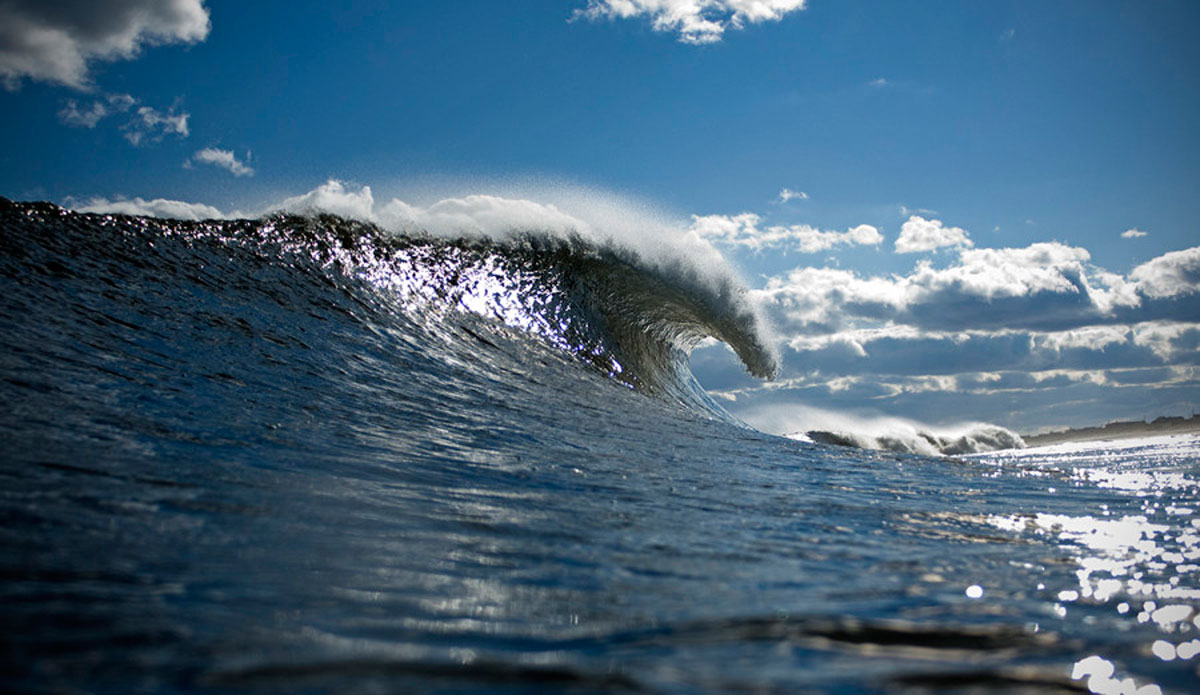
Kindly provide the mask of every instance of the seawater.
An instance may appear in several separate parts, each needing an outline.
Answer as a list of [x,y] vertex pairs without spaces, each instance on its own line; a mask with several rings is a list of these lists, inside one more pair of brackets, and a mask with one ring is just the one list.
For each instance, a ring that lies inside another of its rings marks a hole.
[[723,415],[686,371],[686,350],[708,335],[729,342],[754,372],[770,373],[772,360],[751,314],[723,282],[596,244],[526,234],[505,243],[388,236],[367,226],[329,217],[193,223],[75,214],[50,205],[0,202],[0,690],[29,693],[554,693],[1195,692],[1200,681],[1200,442],[1193,436],[956,457],[924,457],[798,442],[759,433]]

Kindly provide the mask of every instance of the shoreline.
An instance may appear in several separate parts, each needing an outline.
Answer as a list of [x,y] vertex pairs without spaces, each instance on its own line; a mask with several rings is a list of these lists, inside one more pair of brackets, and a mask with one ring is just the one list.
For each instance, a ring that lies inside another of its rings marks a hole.
[[1071,429],[1021,436],[1029,448],[1065,443],[1128,439],[1160,435],[1200,433],[1200,418],[1194,415],[1190,418],[1174,417],[1161,417],[1151,422],[1138,421],[1109,423],[1103,426]]

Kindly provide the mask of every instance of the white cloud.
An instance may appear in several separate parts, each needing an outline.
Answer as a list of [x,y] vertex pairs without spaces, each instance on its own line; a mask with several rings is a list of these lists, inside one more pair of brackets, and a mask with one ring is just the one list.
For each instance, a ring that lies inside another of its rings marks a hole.
[[800,191],[794,191],[788,188],[783,188],[779,194],[779,202],[784,203],[794,199],[803,200],[808,200],[809,196],[806,192]]
[[680,42],[691,44],[706,44],[720,41],[727,29],[743,29],[745,25],[780,20],[789,13],[805,9],[808,0],[588,0],[587,6],[574,12],[574,18],[582,17],[590,20],[648,18],[655,31],[677,33]]
[[1200,247],[1193,247],[1188,249],[1166,253],[1135,268],[1130,275],[1130,279],[1134,281],[1139,292],[1153,298],[1161,298],[1200,293]]
[[176,107],[172,107],[169,111],[164,112],[144,105],[136,110],[134,118],[121,127],[124,137],[134,146],[161,141],[165,135],[175,135],[186,138],[189,134],[188,120],[191,114],[177,112]]
[[756,237],[760,234],[757,226],[761,219],[759,215],[752,213],[744,213],[737,215],[692,215],[693,223],[690,229],[702,238],[730,244],[751,245],[747,240]]
[[1138,238],[1147,236],[1147,232],[1142,231],[1136,228],[1132,228],[1123,232],[1120,236],[1127,239]]
[[1172,360],[1185,354],[1196,355],[1200,342],[1200,324],[1192,323],[1162,321],[1164,322],[1148,322],[1134,328],[1132,338],[1135,344],[1146,347],[1151,350],[1165,362]]
[[863,278],[853,271],[826,268],[800,267],[783,276],[769,278],[764,289],[754,292],[775,316],[777,321],[786,332],[796,334],[837,330],[863,315],[883,318],[897,315],[906,308],[908,302],[906,285],[900,279],[879,277]]
[[945,247],[974,247],[965,230],[955,227],[944,227],[940,220],[929,220],[913,214],[902,226],[901,233],[895,242],[895,250],[899,253],[923,252]]
[[883,77],[879,77],[869,82],[869,86],[880,88],[888,86],[889,83],[887,79]]
[[[135,109],[132,116],[119,128],[125,138],[134,146],[161,141],[166,135],[189,136],[188,112],[179,112],[177,105],[164,112],[146,105]],[[81,107],[75,99],[69,99],[58,113],[61,123],[71,127],[94,128],[103,119],[128,112],[140,102],[129,94],[106,94],[91,101],[90,105]]]
[[225,169],[235,176],[251,176],[255,173],[253,168],[238,159],[231,150],[225,150],[209,147],[198,151],[184,164],[189,167],[192,162],[213,165]]
[[1050,242],[1033,244],[1024,248],[995,248],[966,249],[961,252],[958,264],[944,269],[934,269],[929,262],[919,263],[908,284],[914,291],[914,299],[919,300],[944,291],[991,300],[1045,293],[1072,293],[1087,292],[1084,265],[1091,257],[1086,249]]
[[[889,321],[938,330],[1008,327],[1058,329],[1128,320],[1146,311],[1145,298],[1171,298],[1200,291],[1200,248],[1167,254],[1136,268],[1129,278],[1091,266],[1088,250],[1052,242],[1020,248],[963,249],[953,264],[939,269],[926,259],[918,263],[908,275],[864,278],[849,270],[803,267],[770,279],[756,293],[786,331],[799,335],[834,331],[871,322]],[[1156,317],[1145,313],[1141,321]]]
[[108,94],[99,99],[93,100],[90,106],[81,109],[76,101],[72,99],[68,100],[58,114],[61,121],[68,126],[77,127],[94,128],[100,120],[110,115],[127,112],[137,102],[133,97],[127,94]]
[[[1094,267],[1088,250],[1053,242],[1018,248],[961,249],[941,268],[927,258],[904,275],[864,276],[850,270],[802,267],[767,280],[765,288],[751,292],[775,323],[785,349],[781,381],[760,386],[714,364],[711,355],[692,362],[710,370],[736,415],[769,402],[791,408],[797,401],[839,408],[873,407],[890,412],[919,411],[938,421],[961,416],[997,418],[1007,408],[1006,422],[1031,430],[1049,423],[1075,425],[1149,412],[1168,414],[1196,405],[1200,358],[1200,247],[1164,254],[1123,275]],[[1067,422],[1045,420],[1063,416],[1054,406],[1068,400],[1078,405]],[[707,373],[696,371],[705,384]]]
[[194,43],[206,39],[210,28],[209,13],[202,0],[0,0],[0,80],[9,91],[18,88],[22,79],[50,82],[80,89],[89,89],[92,85],[89,66],[92,61],[109,61],[136,57],[143,47],[173,43]]
[[829,250],[838,246],[875,245],[882,243],[883,235],[872,225],[859,225],[844,232],[822,231],[809,225],[774,226],[760,228],[761,217],[753,213],[743,213],[738,215],[693,215],[692,232],[705,239],[729,245],[745,247],[755,251],[780,247],[805,253],[816,253]]
[[140,198],[108,200],[102,197],[94,197],[83,201],[68,200],[66,206],[78,212],[102,214],[119,214],[187,220],[219,219],[227,216],[215,207],[203,204],[164,199],[147,200]]

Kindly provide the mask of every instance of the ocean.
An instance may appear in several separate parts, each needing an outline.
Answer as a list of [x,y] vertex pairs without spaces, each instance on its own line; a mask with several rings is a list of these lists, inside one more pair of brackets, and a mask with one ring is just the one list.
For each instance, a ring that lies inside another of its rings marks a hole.
[[530,229],[501,238],[397,233],[327,215],[196,222],[73,213],[53,205],[0,201],[0,691],[27,693],[1194,693],[1200,689],[1200,436],[1185,435],[951,456],[923,456],[798,441],[754,431],[709,399],[688,368],[687,351],[711,338],[728,343],[754,375],[769,376],[777,369],[769,335],[732,280],[688,259]]

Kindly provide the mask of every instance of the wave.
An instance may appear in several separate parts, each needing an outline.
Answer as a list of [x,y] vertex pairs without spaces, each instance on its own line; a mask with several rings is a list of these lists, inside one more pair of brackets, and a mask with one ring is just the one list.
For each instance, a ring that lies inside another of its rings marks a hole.
[[[251,254],[256,264],[291,270],[321,291],[331,288],[354,294],[361,303],[378,305],[444,339],[453,339],[452,316],[470,314],[498,322],[573,356],[576,360],[636,390],[728,419],[727,415],[707,397],[687,366],[688,353],[703,340],[713,338],[729,344],[753,375],[769,379],[778,371],[778,357],[765,324],[730,269],[697,260],[684,245],[635,248],[585,229],[539,226],[529,217],[524,228],[507,227],[502,234],[488,234],[466,227],[460,235],[411,228],[388,230],[376,224],[309,209],[305,214],[279,212],[254,219],[191,221],[72,212],[48,203],[17,203],[0,199],[7,244],[20,244],[20,229],[29,233],[28,244],[55,231],[73,257],[85,252],[82,246],[96,243],[98,229],[117,233],[123,242],[110,241],[102,252],[132,263],[154,263],[155,246],[166,240]],[[475,331],[476,345],[487,349],[488,339]]]
[[1008,449],[1022,449],[1027,445],[1020,435],[1004,427],[990,423],[970,422],[947,425],[933,425],[904,418],[865,414],[858,415],[790,404],[739,412],[746,422],[763,431],[802,441],[853,448],[932,456],[954,456]]
[[1000,426],[984,423],[969,425],[964,430],[953,433],[938,433],[924,427],[902,428],[885,428],[868,432],[845,430],[811,430],[805,433],[806,438],[815,442],[840,446],[917,454],[953,456],[1002,450],[1024,448],[1025,444],[1020,435]]

